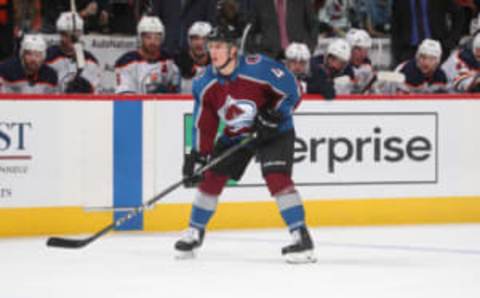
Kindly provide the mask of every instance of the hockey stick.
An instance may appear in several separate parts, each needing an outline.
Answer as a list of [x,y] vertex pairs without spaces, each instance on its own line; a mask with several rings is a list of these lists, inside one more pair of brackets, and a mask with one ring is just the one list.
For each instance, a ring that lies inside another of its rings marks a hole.
[[77,27],[76,22],[76,18],[77,12],[75,0],[70,0],[72,16],[73,20],[73,30],[72,39],[74,43],[74,48],[76,59],[77,68],[77,72],[76,76],[79,76],[83,70],[85,66],[85,58],[83,48],[83,46],[76,35]]
[[[85,246],[118,227],[122,225],[126,222],[144,211],[145,209],[150,207],[168,194],[175,190],[185,182],[191,178],[189,177],[185,177],[169,186],[161,192],[156,195],[145,203],[135,208],[122,217],[118,219],[89,237],[82,239],[73,239],[57,237],[50,237],[47,241],[47,246],[63,248],[81,248]],[[200,175],[232,155],[234,153],[256,140],[256,135],[254,134],[247,137],[237,144],[227,149],[220,155],[212,160],[203,167],[197,170],[192,176]]]
[[252,27],[252,23],[248,23],[245,27],[242,33],[242,35],[240,45],[240,49],[239,51],[240,55],[244,55],[245,51],[245,48],[248,35]]
[[360,92],[360,94],[364,94],[370,90],[373,86],[376,81],[382,82],[395,83],[400,84],[405,82],[405,76],[403,73],[388,71],[378,71]]

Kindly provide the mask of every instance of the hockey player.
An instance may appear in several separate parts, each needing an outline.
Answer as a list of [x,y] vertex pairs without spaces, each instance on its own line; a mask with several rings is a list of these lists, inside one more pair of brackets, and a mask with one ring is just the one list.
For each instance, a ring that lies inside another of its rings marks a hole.
[[350,64],[353,70],[356,84],[355,85],[355,93],[359,93],[366,88],[367,84],[368,84],[373,80],[374,76],[374,72],[371,60],[369,59],[368,54],[369,51],[372,46],[372,41],[369,35],[365,30],[352,28],[347,32],[346,37],[347,41],[351,47],[351,55]]
[[191,93],[192,83],[192,79],[197,75],[202,73],[207,65],[210,64],[210,59],[206,49],[207,37],[212,29],[211,25],[208,22],[198,21],[193,23],[188,32],[188,42],[189,48],[183,51],[175,57],[175,62],[180,69],[182,80],[182,93]]
[[296,77],[299,81],[302,87],[303,93],[307,92],[307,84],[306,80],[309,73],[309,65],[311,56],[310,51],[307,45],[303,43],[299,43],[293,42],[286,48],[285,53],[286,60],[285,62],[286,66]]
[[21,43],[19,55],[11,58],[0,64],[0,93],[49,94],[58,92],[58,79],[56,71],[44,63],[46,54],[46,43],[40,35],[25,35]]
[[80,38],[83,33],[83,28],[84,24],[82,19],[78,14],[70,12],[62,12],[56,23],[56,28],[60,35],[60,44],[48,48],[46,63],[56,70],[58,74],[61,92],[70,93],[96,93],[100,80],[100,70],[98,62],[92,53],[84,50],[85,63],[84,67],[81,71],[77,64],[77,59],[74,47],[74,41]]
[[351,94],[354,88],[355,78],[353,70],[349,63],[351,55],[351,46],[343,39],[336,39],[328,45],[325,56],[321,55],[312,58],[310,67],[311,71],[311,75],[307,82],[307,93],[319,93],[328,99],[334,98],[336,94]]
[[480,92],[480,80],[479,76],[480,64],[480,33],[477,33],[473,39],[471,47],[463,47],[458,49],[452,53],[442,66],[442,68],[448,76],[449,89],[454,92]]
[[[261,55],[240,56],[237,41],[240,34],[231,26],[215,28],[209,36],[208,48],[212,63],[201,76],[193,81],[193,93],[195,100],[193,115],[195,124],[192,133],[192,151],[186,154],[183,169],[184,177],[190,177],[190,183],[201,177],[192,177],[195,168],[205,163],[209,156],[217,156],[227,148],[239,142],[247,135],[257,130],[257,145],[241,149],[204,174],[193,203],[189,226],[183,237],[174,244],[179,257],[192,257],[195,250],[201,246],[205,235],[205,229],[216,208],[219,196],[229,178],[237,180],[241,178],[249,162],[256,153],[259,157],[262,173],[271,194],[275,198],[281,214],[288,227],[294,240],[292,244],[283,248],[282,253],[289,262],[314,262],[313,244],[306,226],[303,204],[291,178],[295,132],[293,125],[292,112],[300,101],[301,91],[293,75],[281,64]],[[223,133],[215,142],[216,132],[221,119],[226,124]]]
[[115,66],[116,78],[116,93],[141,93],[145,94],[162,93],[176,93],[180,92],[181,84],[181,77],[177,65],[170,59],[168,59],[161,53],[160,48],[165,36],[165,30],[163,25],[158,17],[150,16],[143,16],[137,26],[137,32],[140,43],[140,48],[135,51],[128,52],[120,57],[116,62]]
[[403,90],[398,90],[410,93],[432,93],[447,92],[447,77],[444,71],[438,66],[441,60],[442,52],[441,46],[438,41],[430,39],[424,39],[417,50],[415,58],[409,60],[401,64],[396,68],[396,72],[400,72],[404,74],[406,79]]

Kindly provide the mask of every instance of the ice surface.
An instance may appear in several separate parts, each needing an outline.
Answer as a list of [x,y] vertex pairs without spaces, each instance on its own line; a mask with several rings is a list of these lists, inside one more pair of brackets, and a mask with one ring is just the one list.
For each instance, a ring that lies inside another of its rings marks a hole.
[[316,242],[318,260],[317,264],[299,265],[285,264],[280,255],[280,248],[290,241],[286,230],[213,231],[207,234],[204,245],[197,258],[193,260],[174,260],[173,245],[180,233],[136,234],[115,234],[98,240],[83,249],[69,250],[45,247],[45,238],[0,239],[0,298],[87,298],[99,297],[118,298],[227,297],[309,297],[330,298],[334,297],[357,298],[362,297],[377,298],[471,298],[480,298],[480,225],[440,225],[434,226],[371,227],[365,228],[322,228],[311,230]]

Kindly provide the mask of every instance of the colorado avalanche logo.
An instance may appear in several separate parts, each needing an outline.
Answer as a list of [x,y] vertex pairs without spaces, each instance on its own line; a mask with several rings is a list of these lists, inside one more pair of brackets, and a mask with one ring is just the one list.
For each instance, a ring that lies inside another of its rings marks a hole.
[[257,113],[257,108],[255,102],[251,100],[243,99],[235,99],[228,95],[223,107],[218,111],[219,116],[222,118],[229,129],[233,132],[237,132],[244,128],[252,127],[255,116]]

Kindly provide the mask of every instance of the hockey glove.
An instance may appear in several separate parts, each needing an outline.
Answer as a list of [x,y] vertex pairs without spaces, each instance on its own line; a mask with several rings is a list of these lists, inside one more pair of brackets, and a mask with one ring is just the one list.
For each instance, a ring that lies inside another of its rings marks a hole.
[[262,111],[258,113],[255,119],[255,130],[257,134],[257,138],[259,145],[269,141],[274,138],[279,134],[279,127],[282,120],[282,116],[280,112],[272,110],[265,110],[267,111]]
[[195,150],[193,150],[184,156],[184,162],[182,171],[183,173],[183,177],[185,178],[184,183],[184,187],[192,187],[197,185],[203,178],[203,174],[195,174],[196,171],[207,164],[208,158],[207,156],[203,156]]

